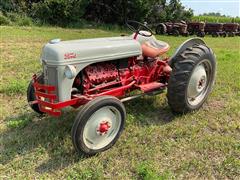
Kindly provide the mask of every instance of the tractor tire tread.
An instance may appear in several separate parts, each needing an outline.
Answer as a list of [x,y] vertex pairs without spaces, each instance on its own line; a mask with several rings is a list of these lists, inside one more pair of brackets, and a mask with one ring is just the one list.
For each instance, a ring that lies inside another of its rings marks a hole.
[[[210,59],[214,59],[215,61],[215,57],[211,49],[204,45],[203,45],[198,44],[194,45],[190,48],[188,48],[183,52],[175,58],[175,60],[172,65],[173,71],[170,77],[168,84],[168,88],[167,97],[169,105],[173,111],[173,112],[178,113],[186,113],[192,111],[193,109],[189,107],[187,103],[186,102],[186,96],[185,94],[187,85],[194,67],[198,63],[201,58],[207,55]],[[200,104],[199,109],[201,106]]]

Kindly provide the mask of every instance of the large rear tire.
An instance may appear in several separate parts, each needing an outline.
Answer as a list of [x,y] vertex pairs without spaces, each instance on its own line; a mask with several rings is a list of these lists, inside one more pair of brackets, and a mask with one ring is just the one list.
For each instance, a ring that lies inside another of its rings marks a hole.
[[[39,114],[45,114],[41,111],[40,110],[38,104],[32,104],[32,102],[36,100],[34,87],[33,86],[33,82],[34,84],[33,80],[31,80],[28,86],[27,91],[27,100],[29,105],[33,110]],[[37,77],[37,81],[41,84],[45,83],[44,82],[44,78],[43,74],[41,74]]]
[[209,48],[204,45],[194,45],[193,47],[189,47],[182,53],[176,57],[172,64],[172,72],[168,84],[168,90],[167,94],[168,102],[172,110],[177,113],[186,113],[200,108],[206,100],[208,96],[212,89],[214,82],[215,78],[216,66],[216,60],[213,51]]
[[72,140],[75,150],[81,154],[89,155],[93,155],[97,153],[102,152],[108,149],[114,145],[120,136],[124,128],[126,113],[125,108],[121,101],[116,98],[112,96],[103,96],[94,99],[82,107],[78,114],[72,127]]
[[158,35],[162,35],[166,34],[167,30],[167,28],[165,24],[162,23],[160,24],[156,27],[156,34]]

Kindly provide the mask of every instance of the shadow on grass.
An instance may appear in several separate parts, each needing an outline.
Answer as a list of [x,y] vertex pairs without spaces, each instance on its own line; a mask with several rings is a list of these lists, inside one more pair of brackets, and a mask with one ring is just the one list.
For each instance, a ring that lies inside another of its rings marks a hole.
[[[41,165],[36,168],[36,172],[42,173],[59,169],[66,167],[73,163],[74,163],[87,158],[76,153],[73,148],[70,135],[71,133],[71,127],[77,112],[71,111],[65,113],[59,118],[55,118],[47,116],[39,116],[34,113],[26,113],[13,117],[9,117],[5,119],[9,128],[1,134],[2,139],[1,146],[1,162],[3,165],[8,163],[17,157],[23,164],[25,157],[34,161],[44,161]],[[43,159],[47,159],[46,161]]]
[[166,101],[163,100],[165,100],[164,95],[161,95],[157,96],[151,96],[139,98],[131,101],[125,104],[128,115],[128,120],[126,120],[131,122],[129,123],[134,123],[140,125],[138,126],[158,125],[163,125],[168,123],[175,119],[176,115],[173,114],[170,109]]
[[[23,163],[25,157],[29,158],[35,161],[43,161],[35,170],[40,173],[49,172],[59,169],[62,169],[70,165],[85,159],[87,157],[77,154],[73,148],[70,133],[71,135],[71,128],[76,115],[77,115],[76,111],[70,110],[72,111],[64,112],[60,118],[54,118],[47,116],[38,116],[34,113],[30,113],[20,114],[15,117],[9,117],[5,119],[9,128],[8,130],[2,133],[2,146],[1,150],[3,165],[8,163],[18,156]],[[156,97],[150,97],[146,98],[142,98],[134,100],[125,104],[128,114],[127,125],[132,124],[142,126],[147,126],[151,124],[159,125],[163,125],[170,122],[174,119],[174,116],[166,105],[156,104]]]

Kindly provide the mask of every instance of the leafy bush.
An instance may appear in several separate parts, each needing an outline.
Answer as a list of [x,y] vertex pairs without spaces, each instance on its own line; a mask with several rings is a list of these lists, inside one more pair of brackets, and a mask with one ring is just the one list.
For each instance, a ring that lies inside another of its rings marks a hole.
[[86,2],[88,1],[84,0],[79,1],[75,0],[71,0],[69,1],[63,0],[45,0],[44,2],[36,3],[35,2],[32,6],[32,10],[31,15],[33,18],[39,19],[44,23],[46,23],[58,25],[65,25],[75,21],[76,23],[81,18],[84,12]]
[[191,9],[187,9],[181,4],[179,0],[170,0],[169,2],[165,0],[135,0],[127,1],[117,0],[113,1],[109,0],[92,0],[87,7],[84,16],[87,20],[89,20],[102,23],[106,23],[123,24],[126,19],[130,19],[134,20],[141,21],[141,22],[146,21],[150,23],[157,23],[166,21],[170,21],[189,20],[193,16],[193,12]]
[[17,22],[17,25],[22,26],[31,26],[32,24],[32,19],[30,17],[24,16],[19,16],[21,17],[17,20],[16,24]]
[[0,25],[9,25],[11,22],[8,18],[1,13],[0,14]]
[[0,10],[4,12],[8,11],[12,11],[14,8],[12,3],[11,0],[1,0],[0,3]]
[[14,24],[20,26],[29,26],[33,24],[32,19],[26,15],[24,14],[20,14],[12,12],[12,13],[7,12],[9,13],[4,13],[6,14],[6,18]]
[[6,15],[6,17],[12,22],[17,22],[18,21],[20,17],[18,16],[21,16],[17,13],[11,12],[12,13],[8,12],[4,14]]

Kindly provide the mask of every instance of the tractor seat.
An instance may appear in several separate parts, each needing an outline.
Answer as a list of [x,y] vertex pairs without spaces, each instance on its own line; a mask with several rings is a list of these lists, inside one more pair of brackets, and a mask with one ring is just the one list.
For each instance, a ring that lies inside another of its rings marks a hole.
[[157,40],[155,37],[152,38],[142,44],[142,48],[143,56],[147,56],[148,57],[154,58],[163,54],[167,52],[170,48],[169,44],[165,42]]

